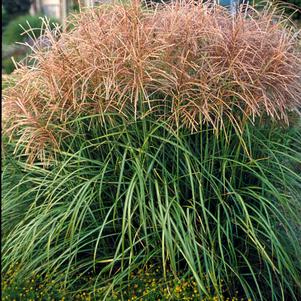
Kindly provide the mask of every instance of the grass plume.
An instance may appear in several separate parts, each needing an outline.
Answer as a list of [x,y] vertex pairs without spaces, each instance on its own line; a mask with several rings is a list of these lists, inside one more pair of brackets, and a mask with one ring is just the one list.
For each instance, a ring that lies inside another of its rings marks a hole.
[[[159,118],[170,119],[177,127],[182,124],[196,132],[202,122],[210,123],[217,129],[222,128],[225,120],[229,119],[239,130],[246,119],[252,120],[257,116],[267,115],[276,120],[283,120],[288,123],[288,111],[297,110],[301,102],[301,61],[298,32],[286,24],[283,16],[277,16],[277,10],[267,7],[259,12],[251,8],[247,12],[241,11],[234,17],[221,7],[204,3],[176,2],[168,5],[158,5],[154,10],[146,9],[136,3],[125,5],[116,4],[86,11],[72,18],[73,29],[61,34],[59,40],[48,31],[48,37],[52,44],[51,48],[47,50],[38,49],[33,56],[36,63],[32,68],[24,66],[17,71],[18,84],[4,92],[4,114],[8,130],[19,134],[23,143],[27,143],[31,162],[37,156],[44,158],[43,150],[47,144],[56,145],[56,137],[64,137],[66,128],[54,133],[50,125],[63,123],[80,115],[99,114],[101,124],[110,120],[104,118],[105,112],[118,112],[126,118],[130,116],[140,118],[153,113]],[[25,134],[22,130],[24,124],[28,124]]]

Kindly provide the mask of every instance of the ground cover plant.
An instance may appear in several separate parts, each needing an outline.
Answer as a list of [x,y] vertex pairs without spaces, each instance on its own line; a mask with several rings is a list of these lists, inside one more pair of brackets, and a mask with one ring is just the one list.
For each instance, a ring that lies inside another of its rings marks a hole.
[[[300,128],[301,62],[298,32],[289,26],[283,17],[269,6],[259,12],[250,8],[232,16],[223,8],[207,3],[178,2],[147,9],[138,2],[125,5],[116,4],[82,12],[72,18],[72,29],[58,37],[47,33],[52,48],[35,49],[33,67],[20,65],[4,92],[3,109],[4,146],[2,222],[3,234],[2,260],[7,295],[14,292],[10,283],[17,283],[38,277],[40,286],[50,282],[69,298],[85,294],[92,300],[136,299],[147,300],[236,300],[298,300],[301,296],[300,226],[301,150]],[[156,273],[147,289],[139,272],[152,275],[146,268],[154,264]],[[162,288],[153,293],[152,283]],[[173,278],[175,285],[163,287]],[[141,295],[135,291],[142,285]]]

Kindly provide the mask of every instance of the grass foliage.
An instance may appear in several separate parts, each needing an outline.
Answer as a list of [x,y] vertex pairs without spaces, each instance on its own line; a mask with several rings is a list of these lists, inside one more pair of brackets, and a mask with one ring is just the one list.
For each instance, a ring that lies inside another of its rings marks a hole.
[[[19,161],[11,172],[5,171],[3,182],[9,186],[15,175],[17,185],[7,190],[3,197],[3,230],[6,234],[3,249],[4,270],[10,263],[21,262],[22,269],[17,277],[23,277],[31,272],[40,273],[47,271],[58,282],[57,276],[63,273],[67,284],[73,284],[78,274],[93,271],[97,274],[95,287],[104,286],[111,277],[115,286],[125,281],[130,272],[150,261],[157,261],[165,270],[170,267],[175,273],[185,270],[194,277],[203,295],[224,294],[223,280],[230,295],[238,288],[254,300],[263,300],[267,287],[272,300],[285,299],[288,294],[297,297],[300,274],[300,246],[291,225],[298,225],[298,198],[300,194],[300,174],[286,163],[301,164],[299,136],[294,137],[298,149],[294,150],[282,144],[281,132],[273,132],[275,141],[267,140],[265,130],[254,127],[246,128],[243,137],[239,137],[230,127],[227,135],[215,136],[212,129],[207,128],[193,135],[183,130],[175,131],[161,123],[141,121],[121,123],[108,129],[89,125],[94,119],[84,117],[73,122],[77,132],[69,138],[65,151],[57,155],[55,163],[47,169],[37,163],[29,166]],[[205,281],[200,276],[204,274],[210,275]],[[266,130],[269,136],[271,130],[268,126]]]
[[[300,105],[300,52],[297,47],[298,35],[281,20],[275,23],[276,13],[267,8],[262,12],[242,12],[234,19],[222,8],[209,5],[178,3],[159,6],[154,10],[141,9],[140,5],[115,5],[81,13],[73,29],[59,38],[52,37],[52,48],[48,50],[37,49],[34,56],[36,63],[32,68],[21,67],[4,93],[4,121],[5,139],[3,176],[3,270],[7,272],[13,264],[21,267],[12,279],[25,279],[29,275],[47,274],[54,283],[62,283],[72,297],[82,291],[99,294],[103,300],[110,300],[113,290],[123,298],[129,283],[134,284],[131,274],[149,264],[157,264],[159,277],[166,280],[171,273],[176,280],[192,276],[199,298],[249,298],[253,300],[297,300],[301,297],[300,227],[301,153],[299,117],[288,111],[297,111]],[[83,282],[83,276],[93,274],[93,282]],[[165,300],[179,299],[170,294]],[[291,128],[284,127],[290,121]]]
[[294,15],[293,16],[293,18],[297,19],[301,19],[301,1],[299,0],[280,0],[285,3],[284,4],[287,13]]

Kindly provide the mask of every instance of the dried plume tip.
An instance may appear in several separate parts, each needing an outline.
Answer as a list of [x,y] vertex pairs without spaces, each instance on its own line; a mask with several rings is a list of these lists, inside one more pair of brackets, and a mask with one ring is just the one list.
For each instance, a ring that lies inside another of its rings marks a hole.
[[289,27],[277,12],[269,7],[259,12],[249,7],[247,12],[240,10],[234,18],[226,9],[217,5],[179,1],[167,5],[161,4],[152,9],[147,9],[135,1],[129,5],[113,4],[82,12],[72,17],[73,29],[61,34],[59,38],[51,37],[51,32],[46,32],[52,45],[48,50],[36,49],[32,56],[35,62],[33,67],[21,67],[15,75],[19,78],[16,84],[4,92],[4,115],[11,131],[16,132],[33,147],[33,143],[43,140],[42,145],[34,148],[44,147],[48,142],[53,145],[56,135],[50,132],[52,124],[61,125],[78,115],[97,114],[103,116],[100,122],[105,122],[105,112],[118,112],[127,118],[133,115],[137,118],[149,113],[157,114],[158,118],[168,118],[174,124],[196,130],[201,122],[207,122],[220,129],[227,118],[236,125],[242,120],[267,115],[276,120],[282,119],[288,122],[288,111],[299,109],[301,104],[301,66],[300,33]]

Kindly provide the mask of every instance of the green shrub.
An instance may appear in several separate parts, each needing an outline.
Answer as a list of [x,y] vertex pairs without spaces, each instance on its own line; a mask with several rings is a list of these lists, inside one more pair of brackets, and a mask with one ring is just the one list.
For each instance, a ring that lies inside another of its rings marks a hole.
[[[5,139],[11,138],[4,147],[2,218],[3,237],[2,252],[4,274],[11,266],[19,265],[21,269],[9,279],[16,281],[24,280],[30,275],[48,275],[55,284],[63,283],[73,297],[78,293],[98,293],[101,300],[107,300],[114,293],[122,295],[129,286],[137,284],[131,275],[154,261],[159,268],[158,279],[166,279],[169,272],[182,280],[191,276],[200,298],[250,298],[254,300],[300,300],[301,248],[296,232],[299,226],[301,176],[300,171],[301,155],[300,119],[292,114],[300,107],[300,55],[296,33],[285,28],[284,21],[275,22],[276,16],[271,11],[256,12],[250,17],[241,12],[235,19],[222,8],[188,3],[174,3],[154,11],[146,10],[134,5],[104,7],[78,15],[73,29],[54,42],[50,51],[37,51],[35,67],[21,67],[12,78],[17,83],[3,92],[3,114]],[[83,282],[83,275],[94,274],[91,282]],[[144,298],[159,297],[152,292]]]
[[[11,21],[6,27],[3,33],[3,42],[6,44],[12,44],[16,42],[23,42],[27,40],[34,40],[42,35],[45,31],[45,25],[43,22],[42,16],[38,16],[24,15],[26,16],[21,16]],[[59,24],[57,20],[51,17],[49,25],[51,29],[55,28],[55,24]]]
[[2,8],[2,31],[3,29],[9,22],[9,16],[3,7]]
[[[5,74],[9,74],[12,73],[15,69],[15,65],[11,58],[7,58],[7,59],[2,60],[2,69],[4,70]],[[17,59],[17,60],[21,59],[24,57],[20,57],[18,58]]]
[[3,0],[2,3],[3,6],[8,15],[13,16],[19,15],[26,14],[28,13],[31,5],[32,0]]
[[[44,23],[41,16],[31,16],[22,16],[17,18],[12,21],[5,27],[3,35],[3,42],[7,45],[14,45],[15,49],[15,53],[11,54],[16,62],[20,62],[22,60],[27,63],[29,63],[29,60],[24,60],[31,51],[30,47],[24,49],[24,46],[16,45],[13,43],[20,42],[29,42],[29,44],[33,44],[40,36],[44,34],[46,30],[52,30],[57,26],[58,22],[53,18],[49,18],[49,26]],[[15,69],[15,65],[12,60],[10,56],[5,55],[7,51],[3,51],[2,56],[2,66],[4,71],[8,74],[12,73]]]

